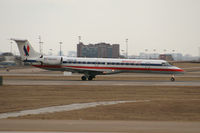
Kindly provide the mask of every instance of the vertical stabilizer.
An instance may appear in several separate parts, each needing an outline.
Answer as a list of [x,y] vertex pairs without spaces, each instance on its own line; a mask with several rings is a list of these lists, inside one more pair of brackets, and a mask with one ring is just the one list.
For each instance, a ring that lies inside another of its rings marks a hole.
[[20,55],[23,60],[29,58],[29,59],[33,58],[37,58],[41,55],[35,51],[31,45],[28,40],[22,40],[14,39],[10,39],[16,42],[20,53]]

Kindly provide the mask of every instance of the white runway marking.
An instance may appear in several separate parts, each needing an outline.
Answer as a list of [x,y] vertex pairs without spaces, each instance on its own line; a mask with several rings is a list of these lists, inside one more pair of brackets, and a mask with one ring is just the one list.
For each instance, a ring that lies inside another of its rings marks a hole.
[[133,101],[110,101],[100,102],[84,103],[77,103],[68,105],[58,106],[46,107],[37,109],[27,110],[15,112],[1,113],[0,115],[0,119],[5,119],[11,117],[16,117],[28,115],[42,114],[47,113],[52,113],[56,112],[69,111],[83,109],[87,108],[94,107],[102,105],[112,105],[121,103],[138,102],[147,102],[150,100],[137,100]]

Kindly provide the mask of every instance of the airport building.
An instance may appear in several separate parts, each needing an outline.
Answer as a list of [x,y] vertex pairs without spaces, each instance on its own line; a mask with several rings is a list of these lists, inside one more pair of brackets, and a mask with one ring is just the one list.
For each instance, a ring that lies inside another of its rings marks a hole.
[[120,52],[119,44],[113,44],[111,45],[107,43],[101,43],[85,45],[81,42],[78,44],[77,45],[77,57],[83,57],[100,58],[119,58],[120,56],[119,50]]
[[8,52],[4,52],[6,53],[2,53],[0,56],[0,65],[3,66],[15,66],[16,64],[16,58],[15,57],[12,53]]
[[170,61],[173,61],[174,60],[171,54],[160,54],[159,57],[159,59]]

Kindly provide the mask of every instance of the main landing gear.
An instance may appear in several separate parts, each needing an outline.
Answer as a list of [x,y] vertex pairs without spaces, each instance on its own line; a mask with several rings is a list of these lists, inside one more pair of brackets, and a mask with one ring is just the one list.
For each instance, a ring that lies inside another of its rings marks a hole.
[[94,76],[83,76],[80,78],[84,81],[88,79],[89,81],[94,80],[92,79],[96,77]]
[[82,76],[81,79],[84,81],[87,79],[86,76]]
[[171,80],[173,83],[175,80],[175,79],[174,75],[172,75]]

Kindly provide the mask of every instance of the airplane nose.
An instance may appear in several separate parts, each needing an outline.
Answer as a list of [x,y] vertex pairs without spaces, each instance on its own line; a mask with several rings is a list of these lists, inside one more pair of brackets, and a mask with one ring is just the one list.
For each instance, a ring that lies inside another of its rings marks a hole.
[[183,69],[177,67],[176,71],[178,72],[176,73],[183,74],[185,73]]

